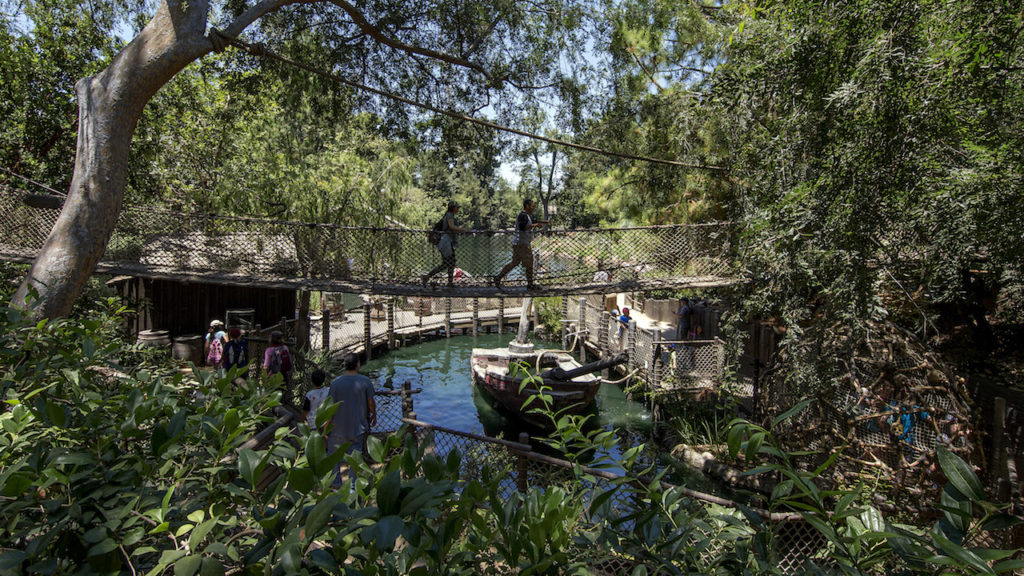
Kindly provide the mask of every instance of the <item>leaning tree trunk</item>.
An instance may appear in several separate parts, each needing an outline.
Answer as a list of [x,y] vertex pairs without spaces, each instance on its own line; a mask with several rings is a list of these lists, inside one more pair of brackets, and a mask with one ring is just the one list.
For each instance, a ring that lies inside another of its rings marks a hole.
[[68,315],[104,252],[117,220],[124,196],[128,157],[131,140],[144,106],[155,93],[178,72],[195,59],[212,50],[212,44],[205,36],[208,1],[162,2],[153,18],[138,36],[121,51],[103,72],[81,80],[76,84],[79,112],[79,123],[74,171],[67,199],[56,223],[11,302],[19,307],[31,302],[30,293],[33,288],[39,295],[35,316],[52,318]]

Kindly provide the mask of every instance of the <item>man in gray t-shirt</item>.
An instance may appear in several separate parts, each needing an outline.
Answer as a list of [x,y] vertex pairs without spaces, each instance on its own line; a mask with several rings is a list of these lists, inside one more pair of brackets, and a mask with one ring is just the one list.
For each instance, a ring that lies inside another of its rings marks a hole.
[[[349,353],[345,359],[345,373],[331,381],[329,396],[338,406],[332,418],[327,447],[329,454],[345,443],[350,443],[349,452],[362,451],[366,436],[369,432],[371,426],[376,425],[376,407],[372,382],[365,376],[358,374],[360,364],[358,355]],[[341,486],[340,462],[336,470],[335,484]]]
[[523,210],[517,217],[514,230],[512,243],[513,259],[500,270],[493,280],[494,286],[501,290],[504,277],[517,265],[522,264],[527,281],[527,290],[534,289],[534,259],[531,245],[533,236],[532,229],[546,225],[548,221],[532,221],[532,215],[534,208],[534,203],[532,199],[526,199],[523,203]]

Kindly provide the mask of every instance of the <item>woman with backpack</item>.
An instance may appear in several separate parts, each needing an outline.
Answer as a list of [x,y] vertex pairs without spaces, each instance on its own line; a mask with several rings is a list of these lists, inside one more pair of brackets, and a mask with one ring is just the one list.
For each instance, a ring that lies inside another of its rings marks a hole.
[[205,339],[204,346],[206,365],[216,368],[221,368],[225,341],[224,325],[222,321],[218,320],[211,321],[209,329]]
[[441,232],[437,246],[442,258],[442,263],[421,277],[421,283],[426,286],[434,275],[447,268],[448,274],[448,286],[453,286],[455,266],[455,248],[457,244],[455,233],[460,232],[466,232],[470,230],[457,224],[455,216],[459,209],[459,203],[450,200],[445,214],[434,228],[434,232]]
[[289,348],[285,345],[282,332],[276,330],[271,333],[268,348],[265,350],[263,366],[265,374],[268,377],[280,373],[283,378],[286,389],[290,389],[292,373],[292,365]]

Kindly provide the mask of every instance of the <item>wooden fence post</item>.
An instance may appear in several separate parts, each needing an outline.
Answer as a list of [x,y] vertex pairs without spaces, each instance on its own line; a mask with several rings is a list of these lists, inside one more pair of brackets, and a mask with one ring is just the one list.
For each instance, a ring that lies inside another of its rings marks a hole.
[[[527,458],[526,454],[520,453],[517,459],[517,488],[520,493],[525,493],[529,489]],[[522,431],[519,436],[519,443],[527,445],[531,444],[529,434]]]
[[396,309],[394,297],[389,297],[386,311],[387,317],[388,345],[388,349],[391,350],[395,348],[395,309]]
[[586,297],[579,297],[579,321],[577,327],[577,333],[576,337],[580,347],[579,356],[581,365],[586,363],[586,348],[587,338],[589,335],[586,322]]
[[662,330],[658,329],[654,334],[653,352],[654,356],[651,372],[651,377],[649,381],[649,387],[652,389],[660,387],[662,381],[663,363],[662,359],[661,346],[660,342],[664,340]]
[[597,328],[598,332],[598,353],[601,358],[605,358],[609,345],[609,339],[608,328],[610,316],[610,312],[602,311],[599,317],[599,324]]
[[635,369],[639,364],[639,360],[636,353],[636,319],[631,319],[628,324],[627,330],[624,336],[626,340],[624,348],[629,355],[629,364],[630,368]]
[[561,320],[560,324],[561,328],[561,343],[562,349],[566,349],[568,346],[567,336],[568,332],[568,297],[563,295],[562,299]]
[[364,322],[364,344],[365,362],[368,363],[372,357],[371,305],[368,303],[363,304]]
[[321,320],[322,327],[322,350],[326,351],[330,351],[331,329],[331,313],[329,309],[322,309],[322,322]]

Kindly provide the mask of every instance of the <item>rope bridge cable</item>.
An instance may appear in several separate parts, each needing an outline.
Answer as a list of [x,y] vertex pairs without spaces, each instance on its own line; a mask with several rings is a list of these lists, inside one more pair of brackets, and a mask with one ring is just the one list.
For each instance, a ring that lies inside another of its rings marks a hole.
[[59,191],[51,187],[14,172],[4,167],[0,167],[0,170],[10,175],[23,181],[36,186],[61,197],[66,197],[66,192]]
[[576,143],[528,132],[470,116],[414,100],[344,78],[336,74],[295,61],[274,52],[261,45],[249,43],[214,30],[210,37],[217,36],[256,57],[269,58],[360,90],[453,118],[497,130],[556,145],[623,159],[639,161],[684,168],[721,172],[728,172],[728,168],[720,166],[682,162],[613,151],[601,148]]

